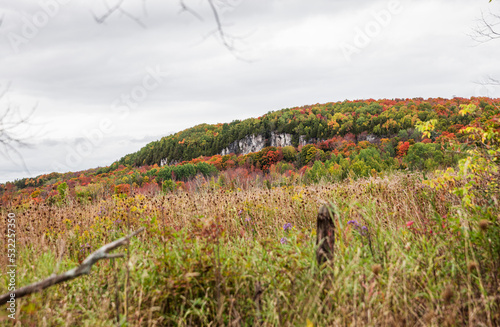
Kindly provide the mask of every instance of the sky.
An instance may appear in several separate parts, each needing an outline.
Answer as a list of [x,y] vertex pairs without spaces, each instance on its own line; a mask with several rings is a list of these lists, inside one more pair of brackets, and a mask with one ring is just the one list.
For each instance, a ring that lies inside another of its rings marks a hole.
[[311,104],[360,99],[473,96],[500,97],[500,87],[480,85],[487,76],[500,77],[500,40],[483,43],[476,42],[470,36],[480,16],[500,12],[499,2],[456,0],[360,0],[356,1],[308,0],[214,0],[225,36],[221,38],[208,0],[184,0],[189,10],[182,10],[181,1],[123,0],[122,11],[115,11],[101,23],[96,22],[120,0],[0,0],[0,112],[4,125],[27,117],[27,121],[10,132],[28,145],[11,144],[16,151],[7,151],[0,146],[0,183],[51,172],[79,171],[107,165],[155,140],[201,123],[216,123],[261,116],[270,111]]

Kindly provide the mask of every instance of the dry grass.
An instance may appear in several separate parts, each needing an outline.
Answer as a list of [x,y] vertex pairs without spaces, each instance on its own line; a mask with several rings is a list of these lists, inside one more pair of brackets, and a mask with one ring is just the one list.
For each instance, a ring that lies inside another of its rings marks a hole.
[[[239,190],[201,188],[195,193],[180,192],[152,197],[140,196],[108,199],[85,205],[71,203],[59,206],[33,205],[15,208],[3,208],[0,226],[4,230],[6,213],[13,210],[17,214],[18,286],[22,286],[59,271],[73,267],[92,250],[144,225],[148,230],[130,243],[130,286],[125,288],[125,261],[98,263],[90,275],[18,301],[18,321],[27,326],[116,326],[115,316],[118,294],[122,325],[127,318],[129,326],[265,325],[305,325],[308,319],[316,326],[366,325],[371,326],[494,326],[500,324],[499,307],[498,256],[482,246],[481,240],[472,240],[450,227],[467,220],[466,214],[458,209],[458,200],[446,192],[437,193],[423,186],[418,175],[391,174],[384,177],[309,186],[291,185],[269,189],[258,187]],[[315,262],[315,226],[318,206],[326,201],[336,204],[336,250],[334,262],[320,269]],[[488,226],[465,226],[478,230],[488,239]],[[3,267],[0,282],[0,293],[7,292]],[[0,325],[11,325],[2,311]],[[282,231],[287,222],[295,227],[290,231]],[[1,255],[0,266],[6,267],[6,255]],[[0,238],[0,247],[5,248],[5,241]],[[443,228],[443,217],[449,220]],[[405,224],[414,221],[410,228]]]

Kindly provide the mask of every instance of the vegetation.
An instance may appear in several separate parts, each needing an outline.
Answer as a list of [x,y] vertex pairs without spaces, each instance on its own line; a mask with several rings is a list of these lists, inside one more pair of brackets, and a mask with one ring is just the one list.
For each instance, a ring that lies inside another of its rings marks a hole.
[[[139,151],[121,158],[118,164],[138,166],[160,164],[164,158],[170,163],[189,160],[203,156],[212,156],[218,154],[231,143],[250,135],[262,135],[268,139],[272,132],[291,134],[293,146],[298,147],[300,136],[307,140],[326,140],[340,136],[352,135],[356,143],[370,134],[380,137],[392,138],[396,136],[403,141],[411,139],[415,141],[421,140],[419,133],[413,133],[416,122],[437,119],[437,127],[433,134],[433,139],[445,132],[453,134],[469,123],[469,117],[459,115],[459,106],[479,100],[476,99],[455,98],[451,100],[438,98],[430,99],[414,98],[416,99],[371,100],[363,100],[311,105],[271,112],[261,117],[214,125],[202,124],[150,143]],[[491,105],[492,99],[482,99],[484,105]]]
[[[2,217],[13,211],[17,215],[18,286],[26,285],[56,271],[61,272],[76,266],[92,251],[141,227],[147,231],[131,241],[128,259],[97,263],[90,275],[19,300],[18,318],[23,325],[57,325],[107,326],[116,325],[116,311],[122,325],[136,326],[265,325],[339,326],[348,325],[391,326],[419,325],[432,326],[500,326],[500,248],[499,169],[500,120],[499,100],[485,99],[430,100],[416,105],[429,109],[409,127],[369,142],[352,130],[300,147],[267,147],[259,152],[245,155],[203,156],[171,166],[138,166],[117,162],[110,166],[78,173],[52,174],[5,184],[2,193]],[[316,217],[319,204],[333,203],[335,215],[335,255],[331,262],[318,267],[315,255]],[[0,294],[6,292],[6,256],[0,256]],[[5,310],[0,316],[0,324],[9,325]],[[7,220],[1,219],[0,227],[5,230]],[[453,110],[446,103],[459,102]],[[0,237],[0,247],[6,248],[5,240]],[[385,101],[371,101],[375,107]],[[449,113],[446,120],[438,112]]]
[[[221,171],[233,170],[233,174],[245,178],[254,174],[267,174],[271,173],[307,175],[311,182],[317,182],[319,177],[332,181],[371,176],[380,172],[406,169],[431,171],[440,167],[452,167],[466,155],[466,150],[475,144],[467,135],[475,115],[460,115],[460,105],[474,105],[484,111],[491,111],[498,106],[499,100],[484,98],[474,98],[470,99],[454,98],[453,100],[439,99],[383,100],[349,101],[282,110],[257,118],[229,124],[203,125],[204,135],[199,133],[201,125],[181,132],[150,144],[136,153],[125,157],[107,167],[72,173],[53,173],[32,178],[27,178],[0,185],[0,204],[18,204],[31,199],[41,202],[57,203],[62,196],[57,190],[59,184],[66,182],[68,186],[66,193],[82,201],[93,201],[103,194],[144,192],[149,193],[163,188],[163,181],[171,179],[179,187],[189,188],[190,181],[198,174],[205,176],[217,175]],[[217,153],[231,142],[253,133],[269,135],[271,131],[293,133],[292,142],[296,143],[301,135],[311,143],[304,146],[266,147],[259,152],[246,154],[208,155]],[[213,141],[218,144],[216,151],[202,150],[197,144],[208,144]],[[159,167],[161,157],[178,163],[174,165]],[[164,147],[167,143],[172,145],[174,150],[163,151]],[[158,156],[155,160],[145,160],[142,156]],[[424,134],[416,126],[424,126],[428,131]],[[323,163],[314,165],[317,160]]]
[[[461,212],[459,198],[444,190],[435,190],[422,184],[422,175],[396,173],[382,177],[307,186],[298,183],[269,189],[261,181],[246,190],[214,189],[206,185],[193,193],[178,191],[154,197],[136,196],[114,196],[110,199],[84,205],[73,202],[63,206],[31,205],[17,208],[19,239],[18,284],[24,285],[49,275],[57,268],[61,271],[73,267],[93,250],[144,225],[148,232],[130,244],[130,282],[125,286],[126,269],[122,263],[99,262],[91,275],[20,300],[21,309],[19,317],[24,324],[46,321],[47,325],[71,325],[104,326],[113,325],[117,291],[122,321],[128,313],[129,325],[207,325],[211,322],[251,325],[262,319],[265,325],[305,325],[308,320],[317,326],[350,324],[395,326],[420,324],[439,326],[499,324],[498,281],[499,254],[493,246],[498,246],[498,218],[489,224],[475,223],[466,212]],[[334,261],[322,269],[316,266],[314,253],[315,217],[321,200],[336,203],[336,251]],[[0,292],[4,292],[5,277],[2,277]],[[260,286],[262,293],[256,301],[256,291]],[[495,206],[491,214],[500,213]]]

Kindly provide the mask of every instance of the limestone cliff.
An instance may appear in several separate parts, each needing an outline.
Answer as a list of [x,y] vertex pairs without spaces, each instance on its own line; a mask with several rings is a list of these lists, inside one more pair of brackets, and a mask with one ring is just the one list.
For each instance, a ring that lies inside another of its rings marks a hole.
[[263,135],[249,135],[244,138],[234,142],[229,145],[229,146],[222,150],[221,155],[226,155],[231,153],[240,154],[246,154],[261,151],[268,143],[270,146],[281,147],[292,145],[292,135],[285,133],[279,133],[271,132],[270,140],[266,140]]

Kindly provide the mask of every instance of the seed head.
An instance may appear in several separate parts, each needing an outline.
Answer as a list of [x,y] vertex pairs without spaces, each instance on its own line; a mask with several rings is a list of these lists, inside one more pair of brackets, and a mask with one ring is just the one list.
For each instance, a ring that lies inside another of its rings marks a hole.
[[427,322],[425,323],[430,324],[434,318],[435,316],[435,314],[433,310],[431,310],[427,312],[423,317],[424,322]]
[[454,294],[452,289],[451,286],[448,285],[442,293],[442,298],[446,304],[448,304],[452,298]]
[[472,261],[470,263],[469,261],[468,267],[468,271],[471,273],[475,271],[478,267],[476,262]]
[[482,219],[479,223],[479,227],[482,232],[486,232],[489,226],[489,221],[485,219]]
[[376,275],[377,275],[381,272],[382,268],[383,267],[379,264],[375,264],[373,265],[372,266],[372,272]]

